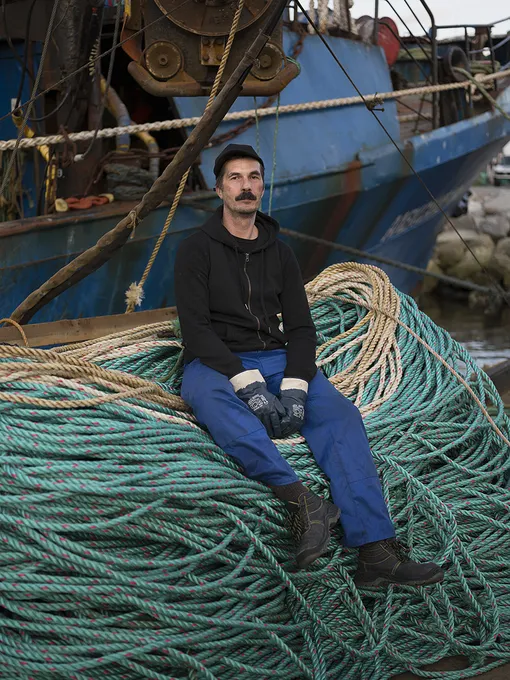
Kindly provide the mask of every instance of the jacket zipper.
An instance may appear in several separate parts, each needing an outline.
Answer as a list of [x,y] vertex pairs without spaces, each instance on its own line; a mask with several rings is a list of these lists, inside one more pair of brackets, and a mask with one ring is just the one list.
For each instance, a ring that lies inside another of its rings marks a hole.
[[257,323],[257,334],[260,341],[263,346],[264,351],[266,348],[266,342],[262,338],[260,333],[261,327],[260,321],[258,317],[252,312],[251,305],[251,294],[252,290],[251,283],[247,270],[247,265],[249,261],[249,254],[245,252],[244,273],[248,282],[248,303],[245,305],[250,314],[256,319]]

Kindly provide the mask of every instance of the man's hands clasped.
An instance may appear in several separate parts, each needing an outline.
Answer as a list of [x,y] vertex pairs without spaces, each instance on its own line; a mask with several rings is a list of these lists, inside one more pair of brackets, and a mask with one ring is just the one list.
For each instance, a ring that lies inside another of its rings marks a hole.
[[269,435],[273,439],[283,438],[299,432],[304,422],[308,383],[303,380],[288,378],[283,379],[280,386],[280,395],[279,399],[268,390],[266,383],[260,371],[255,369],[245,371],[233,377],[231,381],[237,396],[244,402],[259,419],[265,427]]
[[305,408],[307,397],[308,383],[304,380],[289,378],[284,378],[281,383],[280,388],[280,402],[286,412],[281,424],[282,436],[287,437],[300,431],[304,422],[305,414]]

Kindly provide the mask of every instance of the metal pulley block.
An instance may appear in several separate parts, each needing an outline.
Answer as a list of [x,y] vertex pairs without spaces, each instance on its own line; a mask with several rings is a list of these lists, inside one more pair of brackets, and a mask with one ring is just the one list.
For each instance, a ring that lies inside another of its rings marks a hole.
[[[136,53],[131,45],[128,53],[134,59],[129,65],[128,70],[142,88],[156,96],[203,96],[209,93],[224,52],[227,39],[238,4],[238,0],[193,0],[185,4],[180,0],[132,0],[132,12],[126,27],[127,34],[132,26],[147,25],[144,35],[145,43]],[[266,96],[278,93],[299,73],[299,67],[293,62],[287,60],[282,48],[282,26],[280,22],[252,69],[243,86],[242,95]],[[238,27],[224,75],[226,80],[249,48],[264,23],[264,15],[274,0],[245,0]]]
[[164,81],[169,79],[176,75],[182,67],[183,61],[182,53],[176,45],[167,41],[156,41],[147,48],[144,54],[145,65],[148,71],[158,80]]

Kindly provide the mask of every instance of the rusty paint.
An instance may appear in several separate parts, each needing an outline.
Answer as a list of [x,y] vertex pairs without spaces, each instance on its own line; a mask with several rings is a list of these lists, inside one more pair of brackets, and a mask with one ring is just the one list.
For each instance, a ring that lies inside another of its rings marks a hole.
[[407,142],[403,149],[404,159],[399,153],[400,171],[397,180],[390,183],[386,201],[381,205],[379,209],[375,206],[373,211],[371,211],[371,220],[369,228],[365,232],[363,243],[358,246],[363,249],[374,233],[378,228],[383,219],[385,213],[392,202],[401,192],[405,183],[409,178],[410,171],[405,159],[413,166],[414,160],[414,146]]
[[[336,241],[343,225],[361,190],[361,169],[363,164],[357,159],[348,164],[346,171],[342,178],[344,187],[344,191],[340,196],[326,223],[324,228],[320,234],[313,234],[329,241]],[[303,272],[305,279],[311,278],[320,270],[324,267],[325,261],[329,255],[330,249],[325,246],[319,246],[313,250],[310,258],[306,264]]]
[[0,224],[0,238],[26,233],[47,228],[58,228],[78,224],[103,218],[126,214],[137,205],[137,201],[129,202],[115,202],[101,206],[85,211],[72,211],[61,214],[54,214],[32,218],[27,218],[4,222]]
[[[168,81],[157,81],[142,65],[132,61],[128,66],[129,73],[143,89],[154,96],[163,97],[174,97],[203,96],[210,93],[211,85],[203,86],[181,70],[174,78]],[[295,78],[299,75],[299,66],[292,62],[288,62],[275,78],[267,81],[261,81],[249,76],[243,84],[241,96],[267,96],[278,94]]]

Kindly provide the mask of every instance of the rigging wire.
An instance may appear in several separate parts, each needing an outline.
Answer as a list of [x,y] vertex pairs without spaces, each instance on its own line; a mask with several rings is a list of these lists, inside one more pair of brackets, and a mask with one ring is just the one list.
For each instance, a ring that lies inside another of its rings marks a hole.
[[277,102],[275,124],[273,142],[273,150],[272,167],[270,183],[270,188],[268,210],[268,215],[271,216],[274,184],[276,167],[277,163],[277,145],[278,135],[279,119],[280,97],[280,93],[278,93],[277,98]]
[[[383,18],[379,20],[379,25],[385,26],[398,41],[402,50],[403,48],[404,50],[420,71],[424,77],[425,81],[429,83],[429,84],[433,84],[431,79],[422,66],[415,58],[407,47],[402,38]],[[430,61],[429,57],[427,61]]]
[[430,35],[429,37],[426,29],[411,6],[408,0],[404,0],[405,3],[408,8],[423,31],[424,35],[424,37],[428,39],[430,42]]
[[[32,91],[32,100],[36,94],[42,76],[44,64],[49,46],[57,11],[60,0],[54,0],[54,2],[44,42],[39,65]],[[21,124],[15,146],[12,152],[8,163],[6,172],[2,180],[0,188],[0,196],[2,196],[16,159],[19,148],[19,144],[24,134],[29,116],[33,105],[33,100],[28,105]]]
[[72,0],[67,0],[66,8],[65,9],[61,17],[55,26],[53,30],[54,34],[58,29],[66,17],[70,7],[71,1]]
[[437,200],[426,183],[400,148],[384,124],[376,114],[370,103],[366,101],[364,96],[355,83],[339,59],[307,12],[301,4],[300,0],[296,0],[297,5],[320,39],[355,90],[364,102],[366,107],[370,112],[383,130],[397,151],[413,174],[418,180],[446,220],[456,233],[479,266],[481,270],[492,283],[495,291],[505,302],[510,307],[510,301],[507,293],[479,260],[471,248]]
[[[74,84],[69,83],[69,89],[74,90],[72,101],[68,108],[67,115],[61,127],[66,129],[70,119],[73,114],[73,109],[76,103],[88,75],[92,76],[97,66],[95,63],[89,73],[82,71]],[[91,15],[89,27],[89,33],[94,36],[95,28],[94,24],[97,23],[98,17],[97,12],[95,12]],[[99,24],[97,32],[99,37],[102,34],[104,21],[104,10],[100,17]],[[99,45],[100,38],[98,38],[90,45],[89,58],[90,59],[91,55],[96,54],[94,47]],[[86,63],[90,64],[90,60]]]
[[15,109],[18,109],[21,100],[26,74],[29,73],[33,83],[34,77],[33,72],[29,72],[28,63],[28,57],[29,51],[28,47],[30,40],[30,31],[33,11],[38,0],[32,0],[26,19],[26,29],[24,42],[23,61],[19,85],[16,100]]
[[416,109],[412,106],[400,100],[398,103],[400,105],[416,114],[419,118],[424,120],[428,122],[430,122],[430,118],[426,118],[428,116],[420,112],[422,111]]
[[[96,56],[90,58],[87,62],[77,69],[61,79],[49,87],[20,105],[23,108],[27,106],[46,94],[55,89],[82,71],[88,69],[101,59],[131,40],[144,33],[149,28],[153,26],[164,18],[170,17],[170,13],[161,10],[162,14],[158,17],[134,33],[130,35],[123,40],[119,41],[117,45],[110,48],[104,52]],[[191,0],[185,0],[179,4],[173,7],[172,12],[191,2]],[[11,117],[11,111],[0,117],[0,122]],[[2,0],[2,4],[6,1]]]
[[[1,0],[1,10],[2,22],[4,30],[5,38],[10,49],[14,57],[19,63],[23,68],[23,61],[15,48],[11,38],[10,33],[8,27],[6,15],[6,0]],[[33,73],[32,78],[33,80]]]
[[[99,113],[97,119],[97,123],[94,130],[94,134],[87,148],[82,154],[78,154],[75,158],[75,160],[83,161],[88,155],[96,142],[99,129],[101,125],[112,77],[116,51],[119,36],[120,22],[123,4],[118,1],[112,43],[115,48],[110,57],[107,75],[105,88],[102,99]],[[101,23],[101,27],[98,39],[100,42],[103,22]]]
[[[400,15],[393,6],[390,0],[385,0],[395,14],[408,32],[414,39],[414,35]],[[426,59],[430,61],[430,55],[428,55],[426,51],[423,47],[421,43],[417,39],[417,44],[418,48],[422,51]]]
[[36,123],[44,121],[53,116],[61,109],[68,99],[72,91],[70,86],[66,91],[58,104],[49,112],[39,117],[29,117],[30,122],[34,122]]
[[[20,110],[22,114],[22,109],[20,105],[24,84],[26,74],[28,73],[33,83],[34,79],[34,75],[31,69],[28,65],[28,57],[29,51],[27,47],[30,41],[30,35],[32,16],[37,0],[32,0],[27,16],[26,23],[26,32],[24,42],[24,53],[22,69],[14,111]],[[69,87],[60,101],[53,110],[39,117],[30,116],[28,120],[32,123],[37,123],[42,122],[55,115],[62,107],[68,99],[72,88]],[[54,34],[65,18],[69,9],[71,0],[67,0],[67,4],[62,16],[58,22],[54,27],[52,33],[52,39],[58,50],[58,47],[54,40]]]

